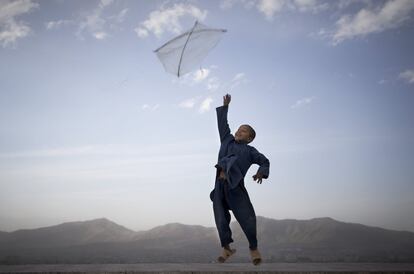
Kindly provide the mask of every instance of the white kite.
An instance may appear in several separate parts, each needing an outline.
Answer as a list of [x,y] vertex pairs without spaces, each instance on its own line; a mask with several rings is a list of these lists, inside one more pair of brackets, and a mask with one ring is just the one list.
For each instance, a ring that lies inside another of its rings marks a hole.
[[166,71],[178,76],[179,77],[189,72],[200,65],[201,61],[205,58],[210,50],[216,46],[225,30],[226,29],[216,29],[210,28],[196,21],[192,29],[172,39],[159,48],[154,51],[163,65]]

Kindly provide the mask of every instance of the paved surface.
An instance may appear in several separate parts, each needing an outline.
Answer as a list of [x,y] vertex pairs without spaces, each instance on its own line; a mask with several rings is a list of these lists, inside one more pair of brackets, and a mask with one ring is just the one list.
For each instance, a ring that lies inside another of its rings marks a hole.
[[414,264],[386,263],[264,263],[258,266],[250,264],[239,263],[209,264],[157,264],[70,264],[48,265],[0,265],[0,273],[78,273],[76,274],[85,273],[121,273],[130,274],[151,272],[156,273],[225,273],[234,273],[297,273],[360,273],[414,273]]

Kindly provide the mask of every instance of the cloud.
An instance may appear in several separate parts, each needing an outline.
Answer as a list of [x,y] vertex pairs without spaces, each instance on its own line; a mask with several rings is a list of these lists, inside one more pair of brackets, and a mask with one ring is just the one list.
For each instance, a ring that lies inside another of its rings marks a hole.
[[224,10],[229,9],[233,7],[237,1],[238,0],[222,0],[220,3],[220,8]]
[[210,110],[211,106],[211,104],[213,101],[214,100],[210,97],[206,97],[208,98],[204,99],[200,105],[199,111],[200,113],[204,113]]
[[292,109],[300,108],[311,103],[314,99],[314,97],[306,97],[308,98],[303,98],[295,102],[296,103],[292,105],[291,108]]
[[109,28],[114,29],[125,20],[125,17],[129,9],[125,8],[110,15],[104,15],[110,10],[113,5],[114,1],[112,0],[101,0],[96,8],[89,13],[82,16],[81,20],[62,20],[69,23],[81,21],[78,24],[78,29],[76,34],[79,38],[83,39],[83,33],[87,32],[93,37],[98,40],[102,40],[106,39],[109,35],[107,29]]
[[410,19],[410,13],[414,8],[414,1],[410,0],[394,0],[390,1],[386,1],[384,5],[361,9],[356,15],[343,15],[336,23],[337,28],[332,37],[332,41],[334,45],[338,44],[348,39],[367,35],[373,33],[378,33],[390,29],[399,27]]
[[193,80],[198,83],[199,82],[203,81],[204,80],[209,76],[210,70],[208,69],[200,69],[193,73]]
[[106,32],[100,31],[101,32],[97,32],[92,35],[96,38],[96,39],[101,40],[105,39],[108,35]]
[[[219,67],[213,65],[208,68],[198,70],[187,74],[177,79],[173,79],[171,82],[189,86],[191,87],[197,85],[204,85],[207,91],[211,93],[216,91],[220,89],[231,90],[239,85],[244,84],[248,82],[245,73],[241,72],[234,75],[231,79],[224,82],[218,77],[215,74],[215,70]],[[190,104],[192,108],[195,104]]]
[[407,70],[399,74],[399,78],[403,79],[409,83],[412,84],[414,84],[414,70]]
[[158,39],[164,32],[168,32],[178,34],[182,31],[182,27],[179,21],[182,17],[188,16],[196,19],[200,21],[204,21],[207,15],[207,10],[202,11],[197,7],[191,4],[180,3],[178,4],[174,4],[172,7],[168,8],[161,7],[160,9],[151,12],[148,19],[140,23],[138,27],[135,28],[135,32],[137,33],[138,37],[143,38],[147,37],[149,33],[153,33]]
[[146,29],[140,28],[136,28],[135,30],[138,36],[138,37],[142,38],[146,38],[149,34],[149,33]]
[[184,85],[193,86],[197,84],[201,83],[209,77],[211,70],[211,69],[204,68],[195,71],[191,73],[186,74],[183,76],[177,79],[173,79],[173,83],[183,84]]
[[283,0],[262,0],[256,5],[257,9],[264,14],[267,20],[272,20],[275,13],[282,11],[283,8],[285,4],[285,1]]
[[129,9],[127,8],[126,8],[122,10],[117,14],[109,17],[110,19],[114,19],[116,22],[121,23],[125,20],[125,17]]
[[[197,96],[197,97],[186,99],[188,100],[182,101],[179,105],[179,107],[184,108],[193,109],[196,104],[200,99],[201,96]],[[213,99],[209,96],[203,100],[200,104],[199,109],[198,108],[199,113],[204,113],[210,110]]]
[[115,1],[113,0],[101,0],[99,4],[99,6],[103,8],[113,3]]
[[59,29],[60,27],[76,23],[72,20],[57,20],[55,21],[50,21],[46,23],[45,22],[46,29],[50,30],[55,29]]
[[220,7],[222,10],[226,10],[231,8],[235,5],[239,3],[243,4],[244,8],[246,9],[250,9],[256,5],[257,0],[222,0],[220,3]]
[[231,81],[224,85],[223,86],[226,90],[230,90],[230,91],[240,85],[243,84],[247,83],[248,81],[246,77],[245,73],[241,72],[239,73],[238,73],[233,77]]
[[186,108],[193,108],[195,104],[196,100],[196,98],[191,98],[189,99],[188,99],[184,101],[182,101],[179,105],[179,107]]
[[3,48],[15,45],[17,40],[25,37],[31,33],[31,28],[26,24],[22,21],[17,21],[16,17],[17,17],[30,12],[40,5],[29,0],[25,0],[9,1],[5,1],[0,1],[0,42]]
[[214,76],[208,78],[207,83],[207,90],[213,92],[219,89],[231,90],[240,85],[248,82],[247,77],[246,79],[245,73],[240,72],[235,75],[231,80],[226,82],[222,84],[222,82],[218,77]]
[[217,90],[220,86],[220,81],[218,77],[210,77],[207,82],[207,90],[212,91],[213,91]]
[[257,1],[249,0],[225,0],[220,3],[220,9],[226,10],[231,8],[237,4],[242,4],[245,9],[250,9],[254,6],[260,13],[264,14],[267,20],[272,21],[276,14],[284,11],[288,11],[311,12],[316,13],[323,10],[329,8],[329,4],[318,0],[261,0]]
[[144,104],[143,106],[142,104],[142,110],[147,110],[154,111],[159,108],[159,104],[156,104],[152,106],[148,104]]
[[64,26],[73,25],[77,25],[78,27],[76,34],[79,38],[83,39],[83,33],[87,31],[90,35],[98,40],[106,39],[109,35],[106,30],[108,26],[112,29],[116,29],[118,24],[121,24],[125,19],[127,13],[129,9],[125,8],[118,12],[112,15],[104,16],[104,14],[110,7],[114,1],[112,0],[101,0],[96,8],[92,12],[85,14],[79,19],[64,19],[52,21],[45,23],[46,30],[55,30],[60,28]]
[[86,15],[80,23],[78,28],[77,35],[82,38],[82,32],[87,31],[94,37],[98,39],[100,39],[96,37],[96,34],[103,31],[106,20],[102,17],[102,13],[105,8],[110,4],[108,3],[104,4],[100,3],[97,8],[95,8],[93,12],[90,14]]
[[5,48],[15,44],[16,40],[25,37],[29,34],[31,30],[28,26],[23,23],[18,23],[12,20],[12,21],[7,22],[3,27],[0,32],[0,41],[4,49]]

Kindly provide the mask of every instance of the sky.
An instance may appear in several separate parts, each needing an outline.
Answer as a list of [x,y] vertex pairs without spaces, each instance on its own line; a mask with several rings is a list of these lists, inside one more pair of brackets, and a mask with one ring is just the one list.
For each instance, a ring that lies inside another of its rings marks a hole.
[[[215,108],[222,105],[222,98],[227,92],[232,95],[228,117],[232,133],[242,124],[251,124],[258,135],[251,144],[270,160],[270,177],[258,185],[252,178],[259,166],[253,165],[246,175],[245,183],[257,215],[275,219],[308,219],[322,217],[390,229],[414,231],[414,0],[371,1],[273,0],[206,1],[42,0],[0,0],[0,231],[6,231],[55,225],[64,222],[89,220],[104,217],[133,230],[144,230],[171,222],[215,226],[209,193],[213,188],[219,141]],[[153,51],[167,41],[191,28],[196,20],[210,27],[228,30],[197,68],[180,78],[165,71]]]

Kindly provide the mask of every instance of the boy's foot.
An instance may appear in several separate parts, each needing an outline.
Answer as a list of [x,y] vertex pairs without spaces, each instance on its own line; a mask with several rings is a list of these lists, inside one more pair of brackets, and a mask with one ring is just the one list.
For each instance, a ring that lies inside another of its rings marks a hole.
[[262,261],[260,251],[259,253],[258,249],[254,249],[256,250],[250,250],[250,251],[252,262],[255,266],[256,265],[260,264],[261,262]]
[[232,249],[229,247],[224,247],[222,253],[222,255],[217,258],[218,262],[223,263],[232,255],[236,252],[236,249]]

